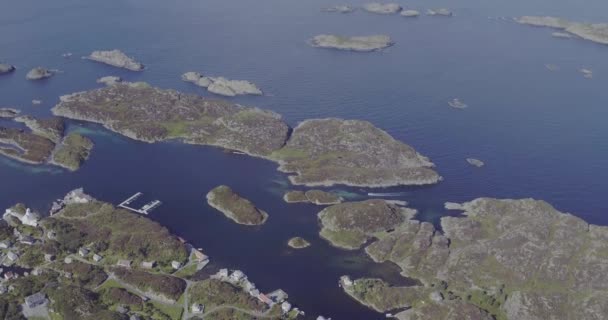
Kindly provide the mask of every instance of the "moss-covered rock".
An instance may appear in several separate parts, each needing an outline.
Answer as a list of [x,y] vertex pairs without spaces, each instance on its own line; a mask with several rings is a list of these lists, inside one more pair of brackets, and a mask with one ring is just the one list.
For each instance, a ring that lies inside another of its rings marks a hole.
[[301,249],[306,248],[310,246],[310,242],[309,242],[305,239],[301,237],[294,237],[290,239],[289,238],[288,245],[292,248],[297,249]]
[[258,208],[250,201],[238,195],[228,186],[223,185],[215,188],[208,193],[206,197],[209,205],[214,208],[223,213],[224,215],[237,223],[245,225],[259,225],[264,223],[268,218],[268,214],[264,211]]

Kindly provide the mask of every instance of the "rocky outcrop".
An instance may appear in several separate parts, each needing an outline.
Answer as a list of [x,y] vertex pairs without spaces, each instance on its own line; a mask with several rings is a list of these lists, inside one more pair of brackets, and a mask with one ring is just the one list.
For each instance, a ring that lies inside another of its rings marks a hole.
[[341,197],[332,193],[319,190],[310,190],[305,192],[303,191],[290,191],[285,194],[283,198],[288,203],[310,203],[318,205],[331,205],[341,203],[344,199]]
[[262,225],[268,218],[268,214],[264,211],[257,208],[248,200],[238,195],[228,186],[223,185],[215,188],[208,193],[206,197],[209,205],[221,212],[227,217],[239,224],[246,225]]
[[104,77],[98,78],[96,82],[107,86],[114,85],[114,84],[122,82],[122,80],[120,77],[114,76],[106,76]]
[[482,167],[486,164],[484,162],[478,159],[474,158],[467,158],[466,161],[471,165],[477,167]]
[[85,57],[86,59],[102,63],[116,67],[125,69],[133,71],[144,71],[144,66],[143,64],[128,56],[124,53],[117,49],[112,50],[104,51],[96,51],[92,52],[89,56]]
[[401,11],[403,9],[402,8],[399,4],[395,3],[384,3],[372,2],[374,3],[369,3],[364,5],[363,8],[368,12],[378,14],[395,14]]
[[54,143],[58,143],[62,139],[64,132],[65,128],[63,119],[57,117],[53,117],[44,119],[40,119],[29,116],[19,116],[14,119],[14,121],[24,123],[33,133],[46,138],[54,142]]
[[173,90],[165,90],[153,87],[144,83],[130,83],[124,82],[99,89],[76,93],[61,97],[61,102],[53,108],[53,114],[68,118],[99,123],[111,130],[137,140],[152,142],[174,139],[180,139],[187,143],[217,146],[246,153],[255,156],[266,157],[272,152],[281,148],[285,143],[289,129],[278,114],[260,109],[245,107],[224,101],[205,98],[195,95],[184,94]]
[[54,74],[54,72],[48,69],[41,67],[36,67],[28,72],[26,75],[26,79],[29,80],[39,80],[52,77]]
[[448,9],[444,8],[441,8],[437,9],[431,9],[427,10],[427,15],[432,16],[439,16],[450,17],[454,14]]
[[283,148],[273,153],[270,157],[280,163],[279,171],[297,174],[289,177],[292,184],[314,186],[341,184],[353,186],[381,186],[433,184],[439,182],[442,178],[432,169],[433,164],[425,157],[416,152],[413,148],[394,139],[388,134],[365,121],[334,119],[318,119],[301,122],[293,131],[291,137]]
[[14,71],[15,71],[15,67],[9,64],[4,63],[0,63],[0,75],[11,73]]
[[608,24],[604,23],[590,23],[572,22],[561,18],[546,16],[523,16],[515,19],[515,21],[519,23],[539,27],[545,27],[562,30],[566,33],[574,35],[586,40],[587,40],[602,44],[608,44]]
[[[423,296],[413,308],[404,313],[400,319],[461,319],[433,314],[446,308],[446,303],[456,303],[453,311],[463,312],[473,306],[498,319],[601,319],[607,310],[608,292],[608,228],[588,224],[574,216],[560,212],[545,202],[531,199],[513,200],[502,200],[481,198],[463,204],[447,203],[446,208],[465,211],[462,217],[445,216],[441,220],[442,233],[429,223],[408,219],[393,223],[394,231],[374,233],[376,240],[364,249],[377,262],[391,261],[401,267],[404,275],[420,281],[426,289],[437,290],[446,301],[438,302],[430,297]],[[376,217],[375,210],[359,212],[359,217]],[[356,224],[343,224],[344,230],[357,231]],[[344,211],[339,216],[350,217]]]
[[318,216],[322,226],[320,233],[321,237],[327,240],[333,245],[340,248],[351,250],[359,249],[362,246],[369,240],[381,233],[391,230],[414,216],[416,211],[411,209],[405,208],[395,205],[383,200],[375,199],[365,201],[344,203],[331,206],[319,212]]
[[198,86],[206,88],[209,92],[224,96],[233,97],[239,95],[263,95],[262,91],[254,84],[245,80],[229,80],[223,77],[206,77],[199,73],[195,72],[188,72],[182,75],[182,80],[184,81],[193,83]]
[[392,46],[394,43],[388,35],[355,36],[353,37],[323,34],[324,35],[318,35],[308,41],[313,47],[324,48],[362,52],[367,52],[380,50]]
[[418,17],[420,14],[420,12],[416,10],[405,10],[401,12],[401,16],[408,17]]
[[20,110],[12,108],[0,108],[0,118],[13,118],[19,115],[20,111]]
[[323,9],[322,11],[328,12],[343,13],[341,14],[351,13],[355,11],[355,8],[351,6],[347,5],[337,5],[329,7]]
[[288,240],[288,246],[294,249],[302,249],[306,248],[310,246],[310,243],[306,240],[304,238],[298,237],[294,237]]
[[449,106],[456,109],[464,109],[468,107],[468,105],[463,102],[459,99],[457,98],[451,99],[448,103]]

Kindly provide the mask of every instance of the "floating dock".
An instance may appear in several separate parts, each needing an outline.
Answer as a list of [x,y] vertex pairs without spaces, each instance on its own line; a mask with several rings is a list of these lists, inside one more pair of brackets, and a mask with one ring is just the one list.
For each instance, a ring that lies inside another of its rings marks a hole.
[[162,204],[162,202],[158,200],[154,200],[150,202],[138,209],[131,207],[130,204],[140,198],[143,194],[142,192],[138,192],[128,198],[118,205],[118,207],[126,209],[137,213],[142,214],[148,215],[152,210],[156,208]]

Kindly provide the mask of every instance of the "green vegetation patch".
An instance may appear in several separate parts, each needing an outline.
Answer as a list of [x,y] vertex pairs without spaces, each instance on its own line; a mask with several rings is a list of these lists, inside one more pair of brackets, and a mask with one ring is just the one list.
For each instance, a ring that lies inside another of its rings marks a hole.
[[116,277],[128,284],[131,285],[144,292],[150,292],[164,297],[170,300],[177,301],[185,291],[186,287],[186,282],[179,278],[173,276],[158,274],[154,274],[141,271],[122,268],[113,268],[112,270]]
[[53,156],[53,162],[72,171],[78,170],[83,162],[87,160],[94,145],[92,141],[86,137],[74,132],[67,135],[57,147]]
[[352,286],[346,288],[347,292],[361,303],[371,307],[380,312],[385,312],[398,309],[410,307],[425,297],[424,289],[420,287],[395,287],[391,286],[379,279],[357,279]]
[[83,246],[88,246],[104,256],[104,261],[109,263],[122,259],[133,260],[135,264],[144,261],[156,261],[161,268],[170,268],[171,261],[185,262],[188,257],[188,251],[184,244],[182,243],[164,227],[158,223],[136,214],[121,209],[117,209],[106,203],[92,202],[85,204],[68,206],[57,214],[46,221],[45,225],[48,230],[54,230],[61,249],[73,252]]
[[215,188],[207,194],[208,203],[213,207],[225,214],[229,218],[240,224],[249,225],[256,225],[263,224],[269,216],[266,212],[255,207],[252,202],[238,195],[228,186],[223,185]]
[[246,292],[239,288],[227,283],[214,279],[208,279],[201,282],[198,282],[192,285],[189,292],[191,302],[203,304],[207,310],[211,309],[218,306],[231,306],[254,311],[262,312],[266,306],[257,299],[252,297]]

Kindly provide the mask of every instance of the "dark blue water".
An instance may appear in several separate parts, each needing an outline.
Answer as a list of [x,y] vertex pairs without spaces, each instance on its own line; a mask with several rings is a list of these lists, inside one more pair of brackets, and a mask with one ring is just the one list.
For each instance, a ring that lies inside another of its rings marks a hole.
[[[308,118],[338,117],[368,120],[432,158],[445,180],[436,186],[417,188],[390,188],[386,191],[406,191],[402,198],[421,211],[421,218],[435,222],[445,213],[444,201],[466,201],[482,196],[505,198],[531,197],[545,200],[592,223],[608,225],[607,207],[602,196],[608,188],[608,142],[607,109],[608,47],[578,40],[552,39],[550,30],[521,26],[495,17],[530,15],[554,15],[582,21],[608,22],[608,3],[600,0],[586,1],[584,7],[577,1],[522,0],[499,3],[475,0],[449,1],[407,1],[414,9],[448,6],[454,10],[455,18],[423,17],[416,19],[365,14],[340,15],[320,13],[319,8],[336,3],[317,0],[298,1],[140,0],[85,2],[74,0],[39,1],[24,0],[7,2],[0,13],[0,58],[17,66],[15,74],[0,77],[0,106],[17,106],[28,114],[46,116],[61,94],[94,88],[97,77],[115,74],[131,81],[147,81],[157,86],[208,95],[201,89],[180,81],[180,74],[191,70],[255,82],[268,94],[263,97],[238,97],[235,102],[271,109],[282,114],[291,125]],[[31,167],[0,158],[0,209],[21,201],[45,211],[53,200],[80,185],[99,199],[118,203],[137,191],[164,203],[149,216],[204,249],[218,264],[241,268],[263,289],[283,288],[309,314],[326,314],[338,319],[366,319],[382,317],[347,298],[336,285],[340,274],[394,276],[392,268],[373,264],[360,253],[335,250],[319,239],[315,205],[285,205],[280,196],[288,188],[285,176],[275,171],[275,163],[225,153],[218,149],[169,143],[151,145],[132,141],[94,126],[70,122],[69,129],[84,132],[97,143],[91,159],[75,174],[51,167]],[[203,194],[219,184],[227,184],[271,214],[267,225],[253,228],[236,225],[206,205]],[[360,54],[309,48],[304,40],[319,33],[366,34],[390,34],[398,44],[382,53]],[[93,50],[119,48],[148,66],[143,73],[133,73],[79,59]],[[39,65],[63,71],[48,81],[28,82],[24,79],[26,71]],[[308,238],[314,246],[304,251],[287,250],[286,241],[296,235]],[[446,103],[457,96],[469,105],[467,110],[453,110]],[[480,169],[467,165],[465,157],[481,158],[487,165]],[[577,70],[582,67],[594,69],[594,80],[585,79]],[[543,65],[557,64],[561,71],[549,72]],[[371,190],[336,188],[345,191],[363,193]],[[60,57],[65,51],[75,54],[70,60]],[[31,99],[44,100],[42,105],[32,106]]]

